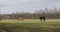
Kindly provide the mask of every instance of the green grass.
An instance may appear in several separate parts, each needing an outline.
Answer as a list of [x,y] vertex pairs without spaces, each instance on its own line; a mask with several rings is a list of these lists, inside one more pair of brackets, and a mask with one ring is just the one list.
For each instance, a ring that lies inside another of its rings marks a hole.
[[20,31],[20,32],[24,32],[22,31],[27,32],[60,32],[60,19],[48,19],[44,22],[39,21],[41,20],[35,19],[25,19],[25,21],[21,21],[13,20],[4,20],[0,21],[0,29],[6,29],[4,30],[8,29],[6,30],[12,30],[16,29]]

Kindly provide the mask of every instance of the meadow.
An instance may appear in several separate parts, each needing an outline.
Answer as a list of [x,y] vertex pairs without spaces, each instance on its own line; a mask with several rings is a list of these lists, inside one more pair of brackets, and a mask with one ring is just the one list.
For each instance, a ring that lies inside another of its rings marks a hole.
[[0,21],[0,30],[5,30],[11,32],[60,32],[60,19],[48,19],[44,22],[45,21],[41,21],[38,19],[25,19],[24,21],[12,20],[4,20]]

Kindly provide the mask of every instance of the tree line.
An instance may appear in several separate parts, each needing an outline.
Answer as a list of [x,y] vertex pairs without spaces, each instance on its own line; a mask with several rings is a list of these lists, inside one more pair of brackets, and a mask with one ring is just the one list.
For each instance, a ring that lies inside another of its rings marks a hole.
[[[47,8],[46,7],[43,11],[42,9],[37,10],[33,13],[27,13],[29,12],[24,13],[23,10],[21,13],[15,12],[17,13],[5,14],[0,14],[0,18],[5,19],[15,19],[19,16],[22,16],[26,19],[37,19],[41,16],[44,16],[48,19],[60,19],[60,9],[58,9],[55,7],[54,9],[50,9],[50,10]],[[23,12],[23,13],[22,14],[22,12]]]

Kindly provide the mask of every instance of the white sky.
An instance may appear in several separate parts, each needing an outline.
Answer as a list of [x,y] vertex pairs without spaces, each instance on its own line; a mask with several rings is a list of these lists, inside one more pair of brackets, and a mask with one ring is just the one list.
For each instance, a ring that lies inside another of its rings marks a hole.
[[18,11],[18,12],[22,11],[27,12],[34,12],[34,10],[40,9],[49,8],[50,9],[55,7],[60,8],[60,0],[0,0],[0,13],[5,13],[3,14],[8,13],[14,13]]

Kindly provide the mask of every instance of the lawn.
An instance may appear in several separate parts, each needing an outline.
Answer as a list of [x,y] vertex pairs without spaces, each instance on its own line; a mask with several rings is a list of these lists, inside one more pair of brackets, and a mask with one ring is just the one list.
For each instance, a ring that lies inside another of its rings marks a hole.
[[0,30],[9,30],[9,32],[17,32],[15,31],[20,32],[60,32],[60,19],[48,19],[44,22],[45,21],[41,21],[37,19],[25,19],[24,21],[12,20],[4,20],[0,21]]

